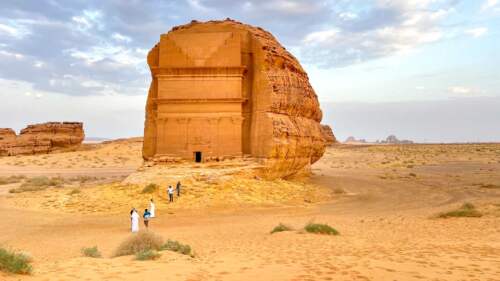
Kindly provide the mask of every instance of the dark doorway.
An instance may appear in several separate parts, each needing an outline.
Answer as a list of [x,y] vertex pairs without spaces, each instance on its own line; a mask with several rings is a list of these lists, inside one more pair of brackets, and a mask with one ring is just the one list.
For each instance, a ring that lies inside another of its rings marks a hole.
[[202,152],[197,151],[196,153],[195,151],[195,162],[199,163],[202,162]]

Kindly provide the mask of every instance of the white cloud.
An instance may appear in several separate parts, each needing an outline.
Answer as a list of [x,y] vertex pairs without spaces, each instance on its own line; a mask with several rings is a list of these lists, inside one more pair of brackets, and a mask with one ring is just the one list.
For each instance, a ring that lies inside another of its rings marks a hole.
[[[303,37],[300,56],[310,63],[325,67],[340,66],[398,54],[406,54],[421,46],[442,40],[445,36],[447,30],[442,26],[442,22],[454,11],[452,6],[436,0],[412,0],[406,1],[376,0],[374,11],[370,11],[373,18],[365,15],[356,20],[356,24],[368,21],[373,28],[353,28],[349,25],[340,23],[332,28],[311,32]],[[343,18],[351,18],[356,16],[345,13]],[[390,17],[391,12],[398,16]],[[379,13],[383,15],[387,14],[390,16],[380,16]]]
[[113,39],[120,42],[124,42],[128,43],[132,41],[132,39],[130,37],[123,35],[119,33],[113,33],[112,36]]
[[467,94],[469,94],[473,92],[473,89],[467,87],[461,86],[453,86],[448,89],[448,91],[454,94],[462,95]]
[[12,23],[13,24],[1,24],[0,22],[0,35],[4,35],[18,39],[21,39],[30,34],[30,31],[25,27],[24,26]]
[[3,56],[12,57],[16,59],[20,60],[24,58],[24,55],[20,54],[21,53],[16,53],[3,50],[0,50],[0,56],[3,55]]
[[481,11],[486,11],[492,9],[496,9],[498,4],[500,3],[500,1],[498,0],[487,0],[485,1],[484,1],[481,7]]
[[479,28],[475,28],[467,29],[464,31],[464,33],[473,37],[476,38],[480,37],[488,33],[488,28],[484,27],[477,27]]
[[86,31],[90,29],[95,28],[101,29],[102,27],[101,20],[103,15],[101,11],[97,10],[84,10],[81,16],[73,16],[71,20],[75,23],[77,28],[82,31]]
[[358,18],[358,15],[354,13],[350,12],[343,12],[339,14],[339,16],[342,20],[347,21],[354,20]]
[[311,44],[322,43],[328,41],[334,40],[334,39],[339,32],[339,30],[337,29],[332,29],[328,30],[320,31],[313,32],[307,35],[303,40],[304,43]]

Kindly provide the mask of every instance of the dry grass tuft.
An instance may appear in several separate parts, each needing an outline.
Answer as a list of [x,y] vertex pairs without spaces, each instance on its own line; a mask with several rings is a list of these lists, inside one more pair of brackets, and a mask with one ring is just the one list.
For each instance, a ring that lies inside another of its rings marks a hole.
[[163,238],[160,236],[150,231],[140,231],[139,233],[133,234],[126,240],[119,245],[114,254],[115,257],[120,256],[136,254],[142,251],[149,250],[161,250],[163,245]]
[[438,218],[442,218],[461,217],[482,217],[482,213],[476,210],[476,208],[473,204],[469,203],[464,203],[461,207],[455,210],[441,213],[437,215]]

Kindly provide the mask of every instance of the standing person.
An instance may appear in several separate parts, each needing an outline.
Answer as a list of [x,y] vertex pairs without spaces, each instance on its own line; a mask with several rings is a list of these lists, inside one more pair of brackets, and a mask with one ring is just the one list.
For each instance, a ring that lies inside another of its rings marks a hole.
[[131,212],[131,232],[138,232],[139,230],[139,216],[135,208],[133,208]]
[[150,218],[154,218],[155,216],[155,205],[152,197],[150,200],[150,206],[149,210],[150,214]]
[[149,209],[145,209],[144,211],[143,218],[144,224],[146,228],[148,228],[149,220],[149,219],[151,215],[151,213],[147,210]]
[[177,196],[180,197],[181,188],[181,184],[180,181],[178,181],[176,186]]
[[174,203],[173,202],[174,188],[173,190],[172,186],[169,186],[168,188],[169,202],[170,202]]

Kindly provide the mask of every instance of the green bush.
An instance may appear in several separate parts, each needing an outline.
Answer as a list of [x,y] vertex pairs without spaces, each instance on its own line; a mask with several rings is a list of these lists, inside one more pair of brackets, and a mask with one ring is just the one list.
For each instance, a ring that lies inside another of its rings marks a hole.
[[157,191],[159,187],[157,184],[151,183],[147,185],[143,188],[143,189],[141,193],[153,193]]
[[150,231],[140,231],[139,233],[133,234],[126,240],[120,244],[114,254],[115,258],[117,256],[131,255],[142,251],[149,250],[161,250],[163,243],[163,239],[159,236]]
[[99,258],[102,257],[102,256],[97,247],[98,246],[96,246],[92,247],[82,248],[81,251],[83,255],[83,256],[95,258]]
[[155,260],[157,259],[162,255],[155,250],[147,249],[148,250],[143,250],[135,254],[136,260],[144,261],[147,260]]
[[319,234],[334,235],[339,235],[339,232],[335,229],[327,224],[308,223],[304,228],[306,232]]
[[32,272],[31,259],[28,255],[21,253],[17,253],[0,247],[0,271],[8,272],[12,273],[21,274],[29,274]]
[[272,234],[278,232],[289,231],[293,230],[292,228],[284,224],[280,223],[279,225],[275,226],[271,232],[270,233]]
[[461,207],[455,210],[441,213],[436,216],[439,218],[462,217],[481,217],[482,213],[476,210],[475,206],[473,204],[469,203],[464,203]]
[[167,240],[167,241],[161,248],[161,250],[165,250],[177,252],[186,255],[191,255],[192,251],[191,247],[189,245],[180,243],[181,242],[171,240]]

